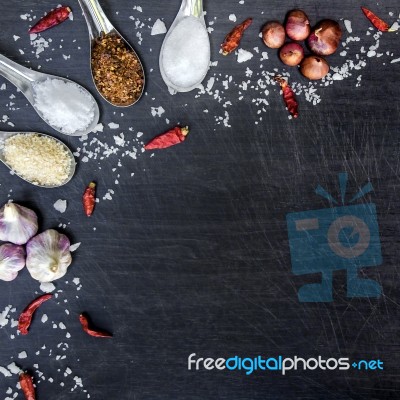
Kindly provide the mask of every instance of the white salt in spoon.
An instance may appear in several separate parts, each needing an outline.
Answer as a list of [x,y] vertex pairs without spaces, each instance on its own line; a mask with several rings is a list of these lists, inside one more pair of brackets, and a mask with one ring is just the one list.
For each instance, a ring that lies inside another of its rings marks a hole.
[[[93,69],[92,74],[93,82],[97,90],[104,100],[113,106],[122,107],[128,107],[137,103],[143,95],[145,83],[145,77],[143,65],[137,53],[127,40],[117,31],[105,14],[98,1],[96,0],[78,0],[84,15],[88,28],[90,43],[90,52],[92,52],[93,44],[96,39],[102,36],[102,34],[113,34],[121,38],[127,47],[136,57],[139,62],[142,71],[143,81],[142,89],[140,95],[134,102],[125,105],[115,104],[106,99],[98,89],[93,76]],[[90,55],[90,61],[92,58]]]
[[[0,75],[1,75],[15,85],[24,95],[41,118],[49,125],[58,132],[71,136],[81,136],[87,134],[93,130],[98,123],[100,115],[99,109],[97,103],[91,94],[84,88],[71,80],[61,77],[35,71],[22,66],[15,62],[0,54]],[[93,102],[94,108],[94,113],[93,120],[86,129],[76,131],[73,133],[67,133],[63,132],[57,127],[50,124],[45,118],[42,112],[36,108],[34,96],[34,85],[48,79],[53,79],[60,80],[67,83],[71,83],[78,86],[81,90],[90,96]]]
[[[51,136],[42,133],[30,132],[8,132],[0,131],[0,161],[11,170],[14,174],[18,176],[25,181],[39,187],[48,188],[53,188],[58,187],[64,185],[70,181],[75,173],[76,165],[75,159],[71,151],[64,143],[57,139]],[[30,135],[38,135],[47,137],[61,144],[63,148],[68,154],[70,162],[70,167],[69,174],[66,180],[59,185],[41,185],[37,183],[28,180],[17,173],[12,169],[10,165],[6,162],[4,154],[4,148],[6,140],[14,136],[19,134]]]
[[[181,6],[175,18],[164,39],[159,58],[159,65],[162,78],[168,87],[174,91],[181,92],[187,92],[196,88],[204,79],[208,71],[210,64],[210,44],[207,30],[204,18],[203,5],[203,0],[182,0]],[[203,42],[201,48],[197,48],[190,43],[186,43],[187,49],[194,48],[194,57],[186,60],[181,60],[179,55],[182,55],[182,49],[174,48],[174,41],[182,39],[181,31],[186,24],[192,24],[198,31]],[[195,58],[199,56],[203,59],[196,63]],[[181,61],[187,63],[187,65],[177,64]],[[173,71],[180,71],[178,77]],[[183,84],[177,82],[182,81],[188,80]],[[170,57],[175,52],[176,57]]]

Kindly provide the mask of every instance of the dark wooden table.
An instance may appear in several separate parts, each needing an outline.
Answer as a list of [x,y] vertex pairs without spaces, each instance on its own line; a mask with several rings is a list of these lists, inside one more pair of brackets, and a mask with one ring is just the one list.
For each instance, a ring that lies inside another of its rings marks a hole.
[[[164,35],[150,36],[151,27],[158,17],[170,26],[180,2],[159,2],[101,1],[108,16],[136,48],[145,66],[147,79],[146,94],[133,108],[117,109],[105,103],[95,91],[89,69],[88,32],[77,2],[73,0],[74,19],[42,35],[50,44],[37,58],[26,31],[30,22],[19,17],[27,13],[38,17],[56,5],[53,1],[28,1],[1,4],[0,52],[22,64],[73,79],[88,88],[99,101],[104,132],[92,134],[86,142],[89,150],[101,146],[89,142],[94,138],[118,149],[113,136],[122,133],[139,151],[136,158],[122,155],[129,147],[119,148],[117,154],[84,162],[83,141],[59,135],[46,125],[8,81],[6,90],[0,91],[0,115],[7,115],[16,127],[10,127],[2,116],[1,130],[42,131],[60,138],[79,154],[77,174],[67,186],[52,190],[39,189],[11,176],[5,167],[0,167],[0,204],[11,199],[38,211],[41,229],[56,228],[68,235],[73,243],[81,242],[67,276],[55,282],[57,298],[40,308],[28,336],[19,336],[11,321],[0,330],[0,367],[13,363],[32,372],[37,383],[37,399],[118,399],[204,399],[400,399],[399,356],[399,279],[398,264],[400,228],[399,99],[400,62],[390,63],[399,57],[399,33],[383,34],[379,39],[378,57],[366,55],[376,41],[359,7],[364,4],[392,23],[400,13],[398,1],[315,1],[293,2],[283,1],[205,1],[208,22],[212,21],[211,45],[213,66],[204,82],[216,78],[211,94],[194,92],[170,96],[159,74],[158,57]],[[287,213],[334,207],[314,192],[318,184],[328,189],[336,199],[339,195],[337,176],[341,171],[349,174],[348,193],[352,195],[369,180],[375,189],[358,202],[376,203],[383,263],[375,268],[360,269],[359,275],[375,280],[383,287],[380,298],[350,298],[346,296],[346,270],[333,273],[333,302],[299,302],[297,293],[302,284],[320,281],[320,274],[296,276],[292,271],[286,220]],[[263,23],[273,19],[283,20],[286,11],[299,6],[307,12],[313,24],[324,17],[339,20],[344,31],[343,39],[359,36],[360,42],[349,42],[348,55],[339,55],[343,48],[329,58],[332,68],[361,57],[366,62],[350,76],[326,86],[316,83],[320,103],[314,105],[299,93],[300,115],[297,120],[289,119],[276,84],[258,88],[262,74],[289,71],[294,85],[310,84],[294,69],[284,69],[273,50],[265,48],[257,35]],[[194,352],[199,357],[313,357],[382,360],[385,370],[291,370],[284,377],[280,371],[255,371],[249,376],[244,371],[188,370],[188,356]],[[7,315],[15,320],[27,303],[42,291],[25,269],[14,282],[0,282],[0,313],[9,305],[16,309]],[[234,54],[225,58],[217,52],[221,41],[234,24],[228,17],[235,13],[238,22],[253,15],[253,24],[246,33],[241,47],[253,53],[253,59],[239,65]],[[191,132],[185,144],[153,154],[140,152],[140,143],[178,123],[190,125]],[[95,339],[83,334],[77,317],[82,310],[88,312],[96,325],[113,333],[113,340]],[[97,180],[99,202],[90,220],[82,213],[81,196],[88,181]],[[16,390],[17,375],[6,377],[0,373],[0,398],[10,398]],[[68,200],[67,211],[62,215],[52,207],[57,198]],[[151,115],[151,108],[162,106],[166,112],[159,117]],[[352,34],[345,30],[343,20],[351,20]],[[237,87],[249,79],[247,92]],[[109,129],[109,122],[119,123],[119,129]],[[220,89],[221,103],[214,98],[215,91]],[[268,104],[257,104],[256,98],[268,100]],[[263,51],[268,53],[268,60],[261,61]],[[232,79],[227,90],[222,81]],[[40,322],[43,314],[49,316],[46,323]],[[25,350],[27,358],[17,358]],[[254,73],[246,77],[247,67]]]

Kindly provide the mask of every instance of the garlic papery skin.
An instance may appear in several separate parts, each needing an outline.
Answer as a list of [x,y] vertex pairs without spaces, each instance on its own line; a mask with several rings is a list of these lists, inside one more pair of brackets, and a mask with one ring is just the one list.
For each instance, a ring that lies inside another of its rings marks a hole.
[[40,282],[51,282],[60,278],[66,274],[68,266],[72,263],[72,257],[69,250],[70,246],[70,242],[66,235],[58,233],[56,230],[50,229],[34,237],[27,243],[26,248],[27,255],[26,264],[28,270],[32,277]]
[[27,208],[14,203],[7,203],[0,210],[0,241],[10,242],[19,245],[24,244],[38,232],[38,225],[37,216],[35,212]]
[[13,244],[7,243],[0,246],[0,280],[6,281],[10,281],[14,280],[17,276],[19,271],[24,268],[25,264],[25,249],[21,246]]

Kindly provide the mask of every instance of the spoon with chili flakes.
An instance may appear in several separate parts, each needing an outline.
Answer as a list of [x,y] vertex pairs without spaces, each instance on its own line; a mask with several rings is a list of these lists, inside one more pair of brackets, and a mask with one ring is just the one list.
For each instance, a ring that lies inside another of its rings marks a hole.
[[145,79],[143,66],[136,52],[132,47],[115,28],[108,19],[97,0],[78,0],[83,12],[88,28],[91,47],[91,68],[93,81],[98,91],[105,100],[111,104],[118,107],[127,107],[135,104],[141,97],[144,91]]

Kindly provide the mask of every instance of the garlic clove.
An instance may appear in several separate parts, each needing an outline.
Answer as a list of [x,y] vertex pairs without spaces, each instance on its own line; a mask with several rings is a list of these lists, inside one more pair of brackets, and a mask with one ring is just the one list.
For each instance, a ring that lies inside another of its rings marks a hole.
[[27,208],[14,203],[7,203],[0,210],[0,240],[20,245],[24,244],[38,232],[38,225],[37,216],[35,212]]
[[6,281],[10,281],[14,280],[17,276],[19,271],[24,268],[25,264],[25,249],[21,246],[7,243],[0,246],[0,280]]
[[62,277],[66,274],[68,266],[72,263],[72,257],[69,250],[70,246],[70,242],[67,236],[63,235],[52,229],[49,229],[31,239],[26,245],[27,257],[26,262],[27,268],[33,279],[35,279],[41,282],[51,282]]

